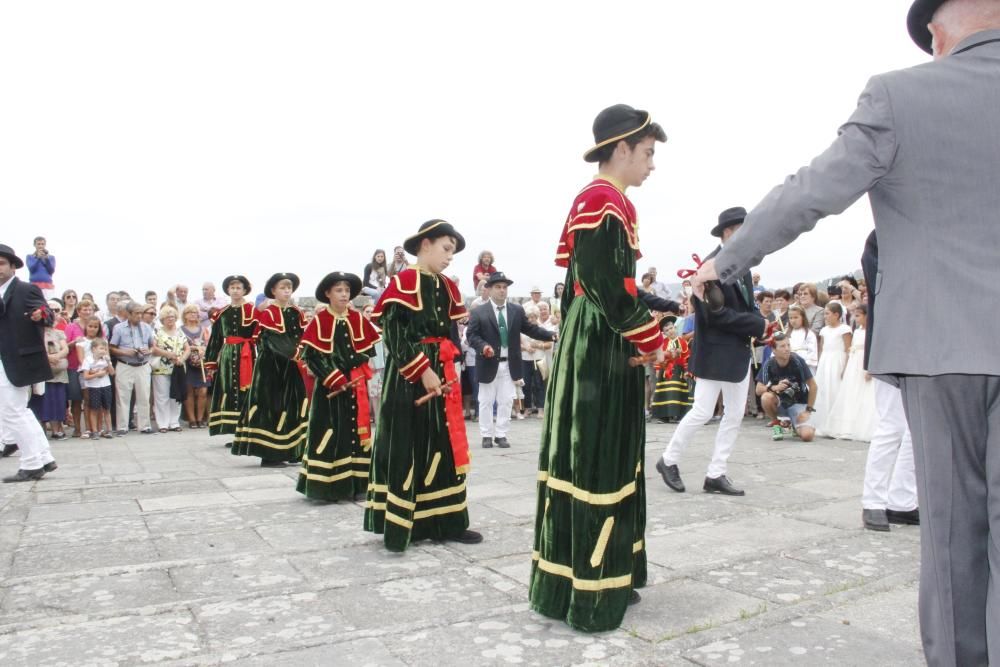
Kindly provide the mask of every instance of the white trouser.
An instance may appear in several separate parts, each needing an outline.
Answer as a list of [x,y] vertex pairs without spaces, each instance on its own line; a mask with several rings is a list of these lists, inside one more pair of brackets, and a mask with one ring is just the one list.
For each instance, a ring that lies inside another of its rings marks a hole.
[[711,419],[720,393],[723,401],[723,415],[717,432],[712,460],[707,470],[707,477],[715,478],[726,474],[728,458],[733,450],[744,415],[747,399],[748,384],[750,380],[749,365],[746,376],[739,382],[727,382],[696,378],[693,406],[679,423],[662,457],[665,465],[677,465],[686,447],[697,430]]
[[[493,381],[488,383],[479,382],[479,421],[482,438],[505,438],[510,421],[512,408],[515,395],[515,388],[509,372],[508,362],[499,362],[497,373]],[[493,407],[495,401],[497,405],[497,413],[494,428]]]
[[155,420],[159,428],[174,428],[180,426],[181,403],[171,398],[170,393],[171,375],[152,375],[154,410]]
[[900,389],[876,378],[874,388],[876,407],[879,420],[871,440],[866,465],[862,499],[863,509],[890,509],[896,511],[910,511],[918,507],[913,448],[911,434],[907,423]]
[[20,452],[20,468],[24,470],[36,470],[53,460],[45,433],[41,426],[28,406],[32,386],[18,387],[11,384],[0,361],[0,418],[5,444],[17,444]]
[[116,367],[115,383],[117,394],[116,425],[117,431],[127,431],[128,427],[130,411],[130,401],[133,388],[136,394],[136,408],[138,415],[137,425],[140,430],[150,429],[150,386],[151,368],[148,363],[135,367],[121,361]]

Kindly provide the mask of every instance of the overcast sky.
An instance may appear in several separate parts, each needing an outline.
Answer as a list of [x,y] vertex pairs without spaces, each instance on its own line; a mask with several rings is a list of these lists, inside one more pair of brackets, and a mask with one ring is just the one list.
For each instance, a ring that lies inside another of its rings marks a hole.
[[[490,248],[520,295],[536,282],[548,292],[563,273],[552,264],[556,244],[572,199],[597,171],[580,157],[593,142],[591,123],[599,109],[621,101],[650,111],[670,137],[657,151],[657,169],[643,187],[629,192],[640,214],[641,271],[654,264],[669,283],[694,251],[705,255],[715,246],[708,234],[719,211],[736,204],[751,207],[781,180],[826,147],[852,111],[869,75],[926,61],[905,33],[906,0],[650,2],[211,2],[34,2],[4,3],[0,12],[0,185],[0,240],[25,255],[35,235],[45,235],[59,263],[55,286],[99,293],[123,287],[134,295],[181,281],[194,288],[236,272],[248,274],[256,291],[273,271],[299,272],[305,295],[330,270],[360,272],[376,246],[389,250],[428,218],[444,217],[464,233],[470,246],[452,265],[467,293],[477,250]],[[866,198],[841,217],[831,219],[760,266],[764,285],[777,286],[854,269],[872,222]]]

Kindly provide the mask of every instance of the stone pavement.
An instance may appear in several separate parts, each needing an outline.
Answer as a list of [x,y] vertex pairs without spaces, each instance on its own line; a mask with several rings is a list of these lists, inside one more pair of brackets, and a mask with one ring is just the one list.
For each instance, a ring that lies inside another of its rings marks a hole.
[[[511,450],[474,450],[468,493],[473,526],[485,533],[482,545],[419,543],[402,555],[385,552],[378,537],[362,531],[362,506],[353,503],[321,504],[303,499],[294,489],[295,469],[260,469],[253,458],[237,458],[204,431],[53,444],[60,468],[38,483],[0,485],[0,664],[5,665],[314,665],[786,665],[922,665],[916,617],[919,529],[894,527],[889,535],[861,530],[859,500],[866,445],[842,441],[773,443],[759,421],[747,420],[731,464],[731,477],[748,491],[745,498],[724,498],[699,492],[715,426],[705,426],[680,467],[689,493],[671,493],[647,466],[649,585],[618,631],[588,636],[529,611],[526,598],[535,498],[535,476],[540,420],[513,423]],[[675,427],[650,424],[646,460],[653,463]],[[13,473],[17,459],[2,459],[0,475]],[[470,441],[478,444],[478,433],[470,426]]]

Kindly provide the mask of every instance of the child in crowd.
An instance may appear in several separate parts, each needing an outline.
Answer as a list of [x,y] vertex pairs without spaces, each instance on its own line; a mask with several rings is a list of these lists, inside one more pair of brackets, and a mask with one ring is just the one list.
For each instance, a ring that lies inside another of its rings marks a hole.
[[810,327],[809,321],[803,308],[796,304],[788,307],[788,326],[791,351],[796,354],[804,360],[812,373],[816,374],[818,363],[818,340],[816,335]]
[[856,303],[854,307],[854,321],[856,328],[851,339],[850,349],[839,393],[824,423],[823,430],[830,437],[870,442],[878,420],[876,405],[874,381],[864,368],[864,353],[865,347],[868,309],[864,304]]
[[[106,338],[102,321],[97,316],[91,315],[85,319],[81,318],[78,323],[83,329],[83,336],[75,341],[75,353],[78,357],[79,364],[82,364],[90,353],[92,342],[99,338]],[[85,382],[80,382],[83,402],[83,418],[88,427],[91,422],[88,393],[88,387]]]
[[680,420],[688,411],[692,405],[693,392],[690,386],[687,368],[690,351],[688,343],[679,334],[676,327],[676,316],[667,315],[661,320],[660,327],[664,337],[663,347],[665,354],[664,362],[657,365],[655,389],[651,404],[653,417],[663,423]]
[[831,410],[837,399],[840,389],[848,352],[851,347],[852,336],[850,327],[843,322],[843,307],[838,301],[830,301],[824,309],[825,326],[821,329],[819,337],[819,360],[816,376],[818,391],[815,407],[819,423],[823,425],[829,417]]
[[107,341],[102,338],[93,338],[89,344],[89,351],[80,367],[83,384],[87,388],[88,404],[88,425],[91,439],[95,440],[101,437],[108,439],[113,438],[110,411],[113,400],[111,384],[111,378],[114,374],[114,367],[111,363]]

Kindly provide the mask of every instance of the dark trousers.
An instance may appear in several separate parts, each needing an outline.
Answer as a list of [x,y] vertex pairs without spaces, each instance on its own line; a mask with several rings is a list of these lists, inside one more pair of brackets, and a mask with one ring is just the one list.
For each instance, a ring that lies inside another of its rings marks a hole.
[[921,527],[921,569],[919,599],[919,613],[925,657],[931,667],[1000,664],[1000,376],[944,375],[940,376],[904,376],[900,378],[903,401],[913,438]]
[[523,409],[531,408],[540,409],[544,408],[545,392],[544,384],[540,373],[537,369],[533,360],[522,360],[522,373],[524,384],[522,389],[524,396]]

